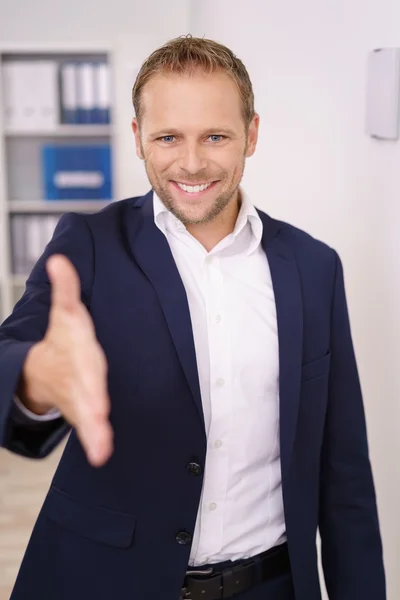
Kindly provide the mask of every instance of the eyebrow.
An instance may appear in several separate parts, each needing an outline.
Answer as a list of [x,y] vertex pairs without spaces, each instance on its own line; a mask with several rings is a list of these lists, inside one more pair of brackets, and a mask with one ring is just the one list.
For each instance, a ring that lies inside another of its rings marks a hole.
[[[201,133],[201,136],[209,135],[214,134],[225,134],[229,136],[235,136],[236,132],[228,128],[222,127],[217,127],[213,128],[210,128]],[[170,135],[181,135],[182,132],[175,128],[168,129],[164,129],[159,131],[151,134],[149,137],[153,139],[159,137]]]

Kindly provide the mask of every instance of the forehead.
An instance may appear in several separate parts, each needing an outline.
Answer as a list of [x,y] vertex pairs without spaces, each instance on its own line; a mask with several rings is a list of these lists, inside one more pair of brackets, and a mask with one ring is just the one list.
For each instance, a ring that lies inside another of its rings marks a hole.
[[210,74],[198,73],[189,75],[171,74],[156,74],[143,87],[141,100],[143,112],[143,119],[142,124],[144,128],[167,125],[173,127],[199,124],[203,126],[211,120],[213,125],[235,126],[236,121],[239,127],[242,119],[241,112],[241,101],[239,91],[235,83],[230,76],[222,72],[215,72]]

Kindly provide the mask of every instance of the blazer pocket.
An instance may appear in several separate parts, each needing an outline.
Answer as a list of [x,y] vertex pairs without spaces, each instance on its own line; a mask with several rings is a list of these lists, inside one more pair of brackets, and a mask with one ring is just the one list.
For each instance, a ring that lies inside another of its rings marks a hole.
[[122,547],[127,547],[131,545],[136,524],[136,516],[118,512],[106,508],[90,506],[83,504],[57,488],[51,487],[45,500],[43,510],[46,516],[60,525],[76,533],[96,541],[113,546]]
[[302,377],[301,379],[302,383],[321,377],[328,374],[330,366],[331,352],[329,352],[324,356],[322,357],[307,363],[302,366]]

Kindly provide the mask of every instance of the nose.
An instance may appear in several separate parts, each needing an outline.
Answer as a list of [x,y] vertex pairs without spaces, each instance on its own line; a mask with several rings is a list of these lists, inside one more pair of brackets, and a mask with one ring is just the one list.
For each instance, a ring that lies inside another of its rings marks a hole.
[[184,171],[191,174],[196,174],[200,171],[206,169],[207,165],[206,159],[204,155],[204,149],[200,148],[197,144],[186,144],[182,149],[182,153],[179,158],[177,162],[179,167]]

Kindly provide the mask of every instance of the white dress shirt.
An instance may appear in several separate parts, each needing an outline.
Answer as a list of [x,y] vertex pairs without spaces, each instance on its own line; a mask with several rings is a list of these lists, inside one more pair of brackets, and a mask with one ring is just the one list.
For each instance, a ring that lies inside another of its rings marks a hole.
[[279,367],[276,307],[268,261],[261,245],[262,221],[245,193],[241,188],[242,203],[234,230],[208,252],[165,207],[154,192],[154,215],[156,224],[166,237],[186,291],[191,317],[208,444],[202,494],[195,529],[189,564],[196,565],[250,557],[286,540],[281,481],[279,430]]
[[[242,202],[234,230],[208,252],[166,208],[154,191],[153,198],[155,223],[167,239],[187,294],[192,325],[208,444],[202,491],[189,562],[191,566],[249,557],[286,541],[281,479],[279,432],[279,367],[276,307],[269,265],[261,244],[263,222],[244,191],[240,188]],[[16,399],[24,413],[38,420],[56,418],[56,414],[39,417],[30,412]]]

